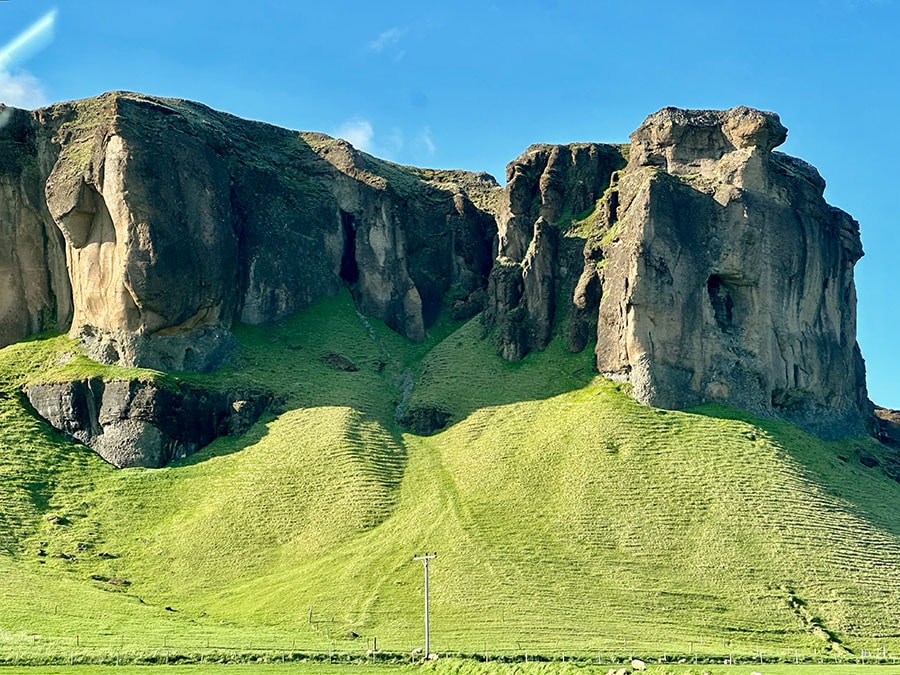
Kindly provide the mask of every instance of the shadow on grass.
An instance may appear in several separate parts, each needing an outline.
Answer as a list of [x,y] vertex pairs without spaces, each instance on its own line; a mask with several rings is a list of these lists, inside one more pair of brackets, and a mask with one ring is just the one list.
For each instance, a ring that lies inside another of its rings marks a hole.
[[479,409],[547,399],[586,387],[597,375],[593,370],[593,349],[589,346],[578,353],[570,353],[560,339],[555,340],[543,351],[533,351],[518,362],[508,362],[497,355],[495,340],[483,337],[480,320],[476,317],[451,334],[423,358],[407,407],[410,413],[420,412],[425,417],[433,410],[444,412],[448,426],[461,421]]
[[174,468],[194,466],[200,463],[214,458],[227,456],[241,451],[262,441],[268,434],[269,425],[276,417],[270,413],[266,413],[247,431],[239,436],[227,436],[221,437],[186,458],[172,462],[168,466]]

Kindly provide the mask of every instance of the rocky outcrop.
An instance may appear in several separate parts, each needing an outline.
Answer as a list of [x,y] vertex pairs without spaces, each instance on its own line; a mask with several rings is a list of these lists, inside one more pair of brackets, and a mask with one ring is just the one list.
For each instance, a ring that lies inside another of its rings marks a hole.
[[423,435],[429,435],[446,427],[452,417],[452,413],[441,406],[424,405],[408,409],[400,416],[399,421],[403,426],[416,434]]
[[90,447],[108,462],[119,468],[134,467],[157,468],[192,454],[220,436],[242,434],[255,423],[269,403],[269,397],[263,393],[246,391],[222,393],[186,387],[173,390],[151,383],[129,380],[104,381],[99,378],[69,382],[34,384],[25,389],[25,394],[37,413],[63,434]]
[[532,349],[544,349],[552,337],[554,325],[559,321],[569,321],[572,348],[577,352],[585,346],[591,320],[572,299],[570,289],[574,287],[582,270],[585,239],[578,227],[578,218],[589,213],[608,187],[614,171],[623,167],[625,163],[620,147],[600,144],[577,144],[568,146],[534,145],[507,167],[507,185],[498,213],[498,255],[489,280],[487,308],[483,318],[487,328],[496,329],[500,355],[511,360],[519,360]]
[[[683,408],[705,402],[721,402],[764,416],[783,416],[825,437],[861,432],[869,413],[862,359],[855,340],[856,306],[852,267],[862,254],[857,222],[823,200],[824,182],[814,168],[800,160],[773,151],[787,136],[776,114],[741,108],[724,111],[691,111],[668,108],[650,116],[631,137],[628,165],[618,172],[614,164],[594,178],[593,188],[583,189],[595,201],[593,213],[567,225],[586,239],[581,276],[558,291],[578,308],[569,324],[571,337],[583,330],[586,315],[596,316],[596,367],[601,373],[630,383],[636,400],[658,407]],[[518,275],[509,252],[525,257],[541,249],[540,232],[552,218],[537,218],[530,243],[520,227],[504,240],[502,210],[500,253],[491,281],[489,325],[499,327],[499,352],[510,359],[546,344],[547,336],[507,329],[508,318],[521,309],[526,265]],[[511,166],[506,203],[525,203],[519,194],[545,195],[542,172],[527,172],[534,161],[531,149]],[[552,309],[552,293],[532,294],[544,313]],[[571,264],[546,246],[550,260],[542,268]],[[558,153],[574,152],[583,146],[567,146]]]
[[[823,200],[824,181],[810,164],[774,151],[787,134],[776,115],[746,108],[718,111],[662,110],[646,119],[627,144],[534,145],[508,166],[505,192],[486,174],[418,169],[384,162],[322,134],[295,132],[233,117],[187,101],[114,93],[26,113],[3,108],[0,118],[0,244],[0,345],[44,329],[69,325],[97,361],[168,370],[214,370],[235,348],[232,324],[276,322],[348,286],[361,312],[379,319],[411,340],[421,340],[443,306],[459,320],[484,309],[483,322],[504,358],[517,360],[558,336],[575,352],[594,342],[597,371],[629,383],[637,400],[671,409],[718,401],[764,416],[785,417],[824,436],[853,433],[872,421],[857,341],[853,266],[862,254],[857,222]],[[422,428],[442,422],[428,412]]]
[[0,345],[9,344],[46,330],[61,330],[68,326],[72,314],[71,295],[65,262],[63,239],[46,208],[41,177],[46,157],[40,150],[39,128],[32,116],[25,112],[0,105]]
[[[349,285],[361,309],[413,340],[422,340],[451,288],[456,298],[482,298],[492,259],[490,248],[494,228],[491,205],[498,187],[487,174],[404,168],[360,153],[347,143],[314,133],[300,133],[239,119],[194,103],[114,92],[100,97],[15,115],[32,124],[38,142],[21,150],[22,161],[34,163],[46,155],[45,169],[28,178],[36,212],[48,215],[63,235],[72,298],[58,303],[61,324],[71,316],[71,335],[82,337],[97,361],[172,370],[210,370],[219,367],[235,346],[229,330],[235,321],[257,324],[280,320]],[[0,218],[0,232],[13,226],[29,210],[16,206],[14,215]],[[0,260],[0,274],[11,274],[16,265]],[[36,329],[28,325],[10,336],[8,342]]]
[[896,448],[900,448],[900,411],[873,406],[875,419],[875,437],[885,444],[892,446]]

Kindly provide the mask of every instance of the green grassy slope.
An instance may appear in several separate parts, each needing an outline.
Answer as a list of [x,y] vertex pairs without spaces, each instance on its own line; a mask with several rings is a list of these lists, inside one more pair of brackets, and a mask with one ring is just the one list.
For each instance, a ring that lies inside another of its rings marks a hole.
[[[86,449],[59,438],[27,411],[17,390],[25,380],[118,374],[69,354],[76,348],[62,337],[25,343],[0,351],[0,656],[29,650],[68,655],[72,650],[260,648],[363,650],[374,636],[382,649],[405,651],[421,640],[422,568],[410,558],[419,551],[439,551],[432,568],[432,646],[441,651],[642,654],[734,653],[900,649],[895,627],[900,624],[900,487],[883,468],[891,466],[890,450],[866,438],[825,444],[783,423],[746,420],[732,410],[707,407],[687,412],[656,411],[634,403],[619,387],[591,374],[589,353],[569,355],[558,343],[513,365],[497,359],[478,322],[438,326],[425,344],[414,345],[355,312],[348,296],[338,296],[274,328],[240,328],[241,361],[229,371],[181,378],[215,387],[247,383],[273,390],[278,408],[242,437],[220,439],[193,457],[161,470],[114,470]],[[453,413],[450,427],[428,438],[402,433],[394,421],[397,405],[441,407]],[[354,361],[358,372],[335,371],[320,359],[333,351]],[[173,381],[175,376],[129,370],[128,375]],[[346,639],[351,629],[366,639]]]

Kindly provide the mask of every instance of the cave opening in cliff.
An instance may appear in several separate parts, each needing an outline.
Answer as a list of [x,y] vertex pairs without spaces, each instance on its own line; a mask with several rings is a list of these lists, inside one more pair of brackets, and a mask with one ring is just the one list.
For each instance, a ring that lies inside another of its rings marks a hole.
[[359,278],[359,270],[356,258],[356,236],[357,230],[354,215],[341,210],[340,213],[344,239],[344,244],[341,262],[340,276],[343,281],[350,285],[355,284]]
[[734,290],[732,286],[719,275],[713,274],[707,279],[707,290],[714,313],[715,320],[721,330],[728,331],[734,328],[735,319],[734,312]]

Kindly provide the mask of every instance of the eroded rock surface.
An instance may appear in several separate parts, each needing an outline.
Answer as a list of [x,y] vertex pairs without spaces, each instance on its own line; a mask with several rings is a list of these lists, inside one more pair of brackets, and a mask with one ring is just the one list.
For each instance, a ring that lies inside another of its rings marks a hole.
[[230,329],[236,320],[257,325],[282,319],[348,286],[361,312],[382,320],[411,340],[422,340],[443,305],[459,320],[485,309],[483,320],[504,358],[517,360],[559,335],[574,352],[594,344],[597,371],[630,383],[638,401],[670,409],[717,401],[765,416],[787,418],[825,437],[854,433],[872,422],[862,359],[855,341],[856,306],[852,267],[862,254],[857,222],[823,200],[824,181],[810,164],[775,151],[787,134],[777,115],[746,108],[717,111],[664,109],[652,115],[632,134],[630,145],[534,145],[508,166],[505,192],[488,175],[397,166],[362,153],[343,141],[238,119],[192,102],[115,92],[95,99],[59,104],[30,113],[0,108],[0,345],[48,328],[69,326],[98,361],[173,370],[213,370],[236,348]]
[[41,151],[40,127],[29,113],[0,105],[0,346],[9,344],[46,330],[61,330],[68,326],[72,314],[71,293],[66,269],[63,239],[46,208],[43,192],[42,175],[46,175],[46,153]]
[[[570,346],[577,349],[589,316],[596,316],[596,367],[602,374],[631,383],[636,400],[663,408],[683,408],[705,402],[723,402],[763,416],[783,416],[825,437],[861,432],[871,411],[866,396],[864,366],[856,341],[856,302],[852,268],[862,254],[857,222],[823,200],[824,181],[811,165],[773,150],[787,135],[777,115],[745,108],[722,111],[695,111],[667,108],[649,117],[631,137],[628,164],[620,171],[614,161],[584,180],[593,181],[586,187],[570,180],[564,185],[583,191],[586,201],[595,200],[593,213],[551,230],[559,237],[584,236],[583,264],[575,284],[570,277],[555,296],[570,300],[578,310],[569,319]],[[525,210],[509,207],[500,214],[500,254],[491,278],[488,325],[499,329],[499,352],[512,359],[546,343],[546,333],[535,334],[523,318],[552,316],[554,294],[547,287],[523,300],[528,276],[547,268],[572,266],[570,260],[543,243],[553,218],[542,211],[533,221],[532,236],[505,213]],[[533,169],[536,154],[531,149],[510,166],[505,204],[526,204],[530,198],[546,212],[548,178]],[[582,145],[557,148],[559,155],[575,157]],[[545,250],[550,262],[527,264]]]
[[[114,92],[94,99],[56,105],[30,113],[14,111],[27,140],[17,147],[17,161],[37,168],[27,173],[17,166],[9,174],[28,185],[6,187],[0,173],[0,190],[14,190],[9,214],[0,212],[0,235],[24,241],[23,229],[38,245],[13,248],[40,257],[44,288],[24,280],[3,297],[11,315],[30,317],[9,328],[3,344],[37,331],[49,305],[60,325],[71,319],[70,334],[84,338],[92,356],[99,361],[169,370],[211,370],[220,366],[235,346],[229,330],[235,321],[257,324],[278,321],[349,285],[361,311],[382,320],[412,340],[422,341],[451,287],[458,298],[483,298],[492,258],[493,202],[500,189],[488,175],[401,167],[361,153],[348,144],[321,134],[295,132],[241,119],[193,103]],[[61,268],[60,239],[56,233],[38,235],[53,221],[64,237],[68,280],[51,286]],[[0,275],[20,278],[25,265],[0,258]]]
[[900,448],[900,411],[891,409],[882,408],[878,406],[874,406],[875,424],[875,436],[885,444]]
[[[583,309],[570,296],[582,270],[585,239],[571,223],[591,211],[609,186],[613,173],[626,164],[620,147],[601,144],[565,145],[534,145],[507,167],[507,185],[498,213],[498,254],[489,280],[487,309],[484,315],[485,325],[498,328],[499,352],[505,359],[518,360],[531,350],[545,348],[552,336],[555,323],[574,314],[570,340],[575,351],[580,351],[586,344],[592,318],[583,316]],[[564,303],[558,307],[559,296],[564,297]]]
[[192,454],[220,436],[242,434],[254,424],[269,403],[269,396],[256,392],[211,392],[200,389],[183,387],[176,391],[153,384],[131,380],[117,380],[105,382],[101,378],[60,383],[39,383],[26,388],[25,394],[37,413],[63,434],[90,447],[108,462],[119,468],[134,467],[160,468],[172,461]]

